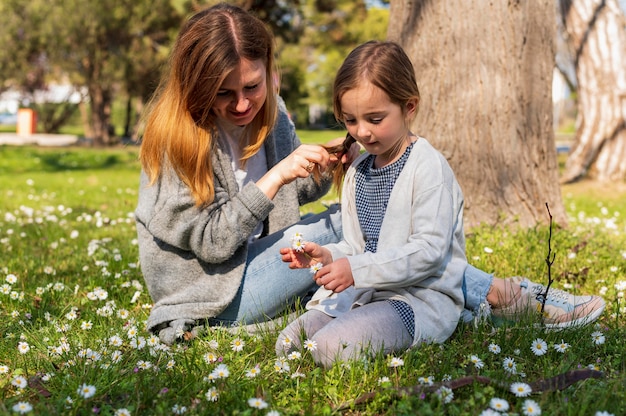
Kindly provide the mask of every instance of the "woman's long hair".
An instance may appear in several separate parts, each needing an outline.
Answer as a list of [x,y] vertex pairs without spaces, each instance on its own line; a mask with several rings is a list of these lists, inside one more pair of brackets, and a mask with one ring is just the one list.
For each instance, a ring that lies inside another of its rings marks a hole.
[[250,138],[243,150],[242,163],[258,152],[274,125],[277,111],[275,76],[274,38],[263,22],[239,7],[222,3],[199,12],[192,16],[181,29],[170,56],[168,67],[154,96],[145,117],[145,126],[140,153],[142,166],[152,185],[160,177],[167,163],[189,188],[198,206],[208,205],[214,198],[214,184],[211,154],[216,144],[216,116],[212,110],[218,91],[226,77],[239,65],[242,58],[263,61],[266,68],[267,99],[256,117],[244,130],[244,137]]

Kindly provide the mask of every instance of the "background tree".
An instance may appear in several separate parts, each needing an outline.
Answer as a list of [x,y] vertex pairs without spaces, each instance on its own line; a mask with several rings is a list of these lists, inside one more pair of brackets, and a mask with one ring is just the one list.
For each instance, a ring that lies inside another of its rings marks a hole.
[[111,106],[116,95],[122,91],[132,94],[146,94],[139,88],[132,88],[136,81],[148,83],[143,77],[154,72],[163,61],[165,55],[158,45],[170,43],[170,34],[179,29],[182,17],[172,7],[169,0],[155,0],[150,2],[130,0],[34,0],[27,2],[16,0],[7,0],[2,2],[0,10],[0,38],[4,40],[0,60],[2,85],[16,87],[26,93],[29,88],[45,89],[47,82],[63,80],[87,91],[89,110],[89,126],[85,128],[96,146],[110,144],[113,139],[111,119]]
[[466,219],[469,227],[479,223],[518,223],[525,227],[548,221],[545,204],[549,204],[555,221],[565,223],[566,219],[559,187],[556,152],[553,133],[551,92],[554,58],[555,11],[553,1],[513,2],[397,0],[391,2],[389,38],[400,42],[407,50],[415,65],[422,98],[421,107],[414,125],[415,132],[431,140],[448,158],[463,188],[466,200]]
[[601,181],[623,181],[626,176],[626,19],[616,0],[559,0],[561,35],[567,44],[570,59],[564,61],[573,65],[575,78],[561,65],[562,72],[577,91],[577,108],[576,135],[573,147],[568,157],[562,181],[566,183],[578,180],[587,175]]

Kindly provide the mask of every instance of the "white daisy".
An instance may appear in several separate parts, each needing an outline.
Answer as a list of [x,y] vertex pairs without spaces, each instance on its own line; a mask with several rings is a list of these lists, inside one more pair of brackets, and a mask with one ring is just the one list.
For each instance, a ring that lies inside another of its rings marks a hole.
[[561,343],[557,344],[554,344],[554,349],[558,352],[564,353],[565,352],[569,349],[570,345],[562,340],[561,339]]
[[261,398],[249,398],[248,401],[249,406],[254,408],[261,409],[267,408],[268,404]]
[[547,351],[547,344],[543,339],[539,338],[538,338],[533,341],[533,342],[531,346],[531,350],[535,355],[539,356],[544,355]]
[[504,412],[508,411],[509,407],[509,405],[507,401],[503,399],[497,398],[492,398],[490,401],[490,407],[495,410],[500,412]]
[[532,392],[531,388],[528,384],[520,382],[516,382],[512,384],[511,383],[510,390],[515,396],[520,397],[525,397],[529,396]]
[[528,399],[524,401],[522,411],[524,415],[529,416],[536,416],[541,415],[541,409],[535,401]]

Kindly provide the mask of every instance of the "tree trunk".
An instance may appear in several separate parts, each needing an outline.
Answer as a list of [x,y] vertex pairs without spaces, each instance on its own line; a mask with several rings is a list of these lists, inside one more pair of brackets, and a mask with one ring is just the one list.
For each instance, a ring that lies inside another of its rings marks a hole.
[[91,116],[91,122],[93,137],[93,145],[96,147],[102,147],[110,145],[112,141],[112,137],[110,129],[111,101],[111,96],[110,92],[99,85],[91,85],[89,88]]
[[577,83],[577,128],[575,141],[566,163],[566,170],[561,180],[565,183],[574,182],[589,173],[590,177],[602,181],[620,181],[626,178],[626,36],[625,19],[616,0],[560,0],[561,12],[569,46],[573,56]]
[[557,159],[552,122],[552,107],[551,92],[554,62],[555,7],[551,0],[495,2],[476,0],[441,1],[435,0],[391,0],[388,39],[400,42],[413,60],[422,97],[421,107],[413,126],[415,133],[427,138],[447,157],[464,191],[466,228],[480,223],[497,224],[518,224],[525,227],[548,222],[547,203],[555,222],[566,225],[566,217],[560,192]]

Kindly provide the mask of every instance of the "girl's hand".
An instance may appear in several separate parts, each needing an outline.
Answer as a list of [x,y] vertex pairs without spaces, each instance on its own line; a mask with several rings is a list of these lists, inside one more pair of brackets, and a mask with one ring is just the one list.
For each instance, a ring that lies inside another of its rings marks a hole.
[[289,263],[289,268],[293,269],[310,268],[319,263],[323,264],[332,262],[332,256],[329,250],[313,242],[302,242],[302,250],[297,250],[292,247],[279,249],[283,262]]
[[332,290],[333,292],[338,293],[355,284],[354,281],[351,269],[350,264],[347,258],[341,258],[322,267],[314,276],[316,283],[328,290]]

